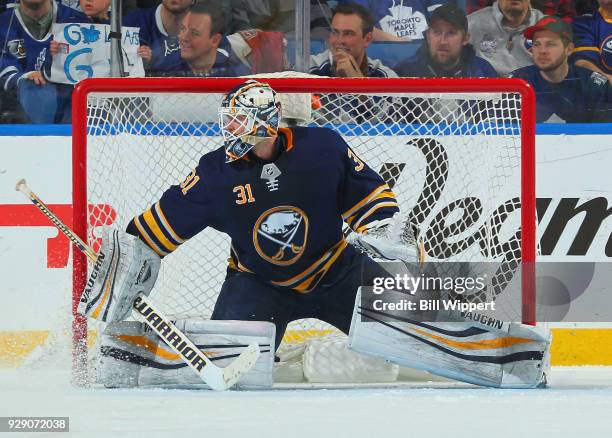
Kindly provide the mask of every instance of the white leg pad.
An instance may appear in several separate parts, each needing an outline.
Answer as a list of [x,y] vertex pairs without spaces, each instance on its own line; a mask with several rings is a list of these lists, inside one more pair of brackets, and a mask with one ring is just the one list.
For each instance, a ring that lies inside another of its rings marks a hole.
[[[123,321],[108,324],[101,337],[100,358],[98,365],[96,382],[109,387],[146,387],[207,388],[200,378],[153,332],[142,323],[133,321]],[[275,325],[268,322],[195,320],[178,320],[175,325],[193,342],[219,367],[225,367],[236,358],[249,343],[255,341],[259,344],[261,353],[256,363],[250,371],[241,377],[236,386],[240,388],[270,388],[273,383],[272,374],[274,359]]]
[[[533,388],[545,385],[550,366],[549,359],[551,336],[548,330],[517,323],[504,323],[501,328],[495,328],[476,322],[446,322],[420,323],[417,319],[411,320],[408,315],[402,320],[389,321],[380,321],[380,315],[360,309],[360,290],[357,297],[349,338],[349,348],[359,352],[379,357],[399,365],[424,370],[440,376],[478,385],[502,388]],[[360,312],[377,320],[367,319],[363,321]]]

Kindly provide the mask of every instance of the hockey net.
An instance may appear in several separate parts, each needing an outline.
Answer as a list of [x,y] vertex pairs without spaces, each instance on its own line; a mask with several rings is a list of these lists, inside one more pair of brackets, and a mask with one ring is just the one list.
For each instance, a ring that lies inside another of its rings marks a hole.
[[[329,127],[341,133],[355,152],[384,178],[394,190],[407,221],[424,242],[428,259],[476,262],[504,258],[512,264],[530,264],[535,259],[534,103],[530,89],[517,80],[382,79],[354,80],[289,78],[267,80],[282,96],[285,123]],[[73,153],[74,228],[97,251],[100,245],[99,232],[102,225],[124,229],[130,219],[157,201],[165,189],[184,180],[204,153],[223,146],[217,123],[217,109],[224,93],[244,80],[238,79],[146,79],[93,79],[77,86],[74,112]],[[165,259],[151,298],[170,318],[209,318],[225,274],[229,252],[229,237],[208,228]],[[334,328],[320,321],[308,319],[291,323],[284,340],[291,343],[336,332]],[[523,270],[522,308],[516,308],[517,319],[533,323],[533,280]],[[74,308],[89,270],[86,259],[74,253]],[[74,323],[75,363],[82,362],[87,330],[86,322],[77,316]],[[488,285],[489,294],[499,295],[502,291]]]

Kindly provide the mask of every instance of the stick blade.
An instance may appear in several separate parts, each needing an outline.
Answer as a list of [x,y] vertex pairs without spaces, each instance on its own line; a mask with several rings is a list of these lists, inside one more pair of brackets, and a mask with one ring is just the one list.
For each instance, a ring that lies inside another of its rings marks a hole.
[[200,374],[204,381],[214,390],[220,391],[229,389],[239,380],[241,376],[249,371],[257,361],[260,353],[259,346],[256,342],[252,342],[231,364],[224,368],[220,368],[213,365],[209,365],[205,367]]

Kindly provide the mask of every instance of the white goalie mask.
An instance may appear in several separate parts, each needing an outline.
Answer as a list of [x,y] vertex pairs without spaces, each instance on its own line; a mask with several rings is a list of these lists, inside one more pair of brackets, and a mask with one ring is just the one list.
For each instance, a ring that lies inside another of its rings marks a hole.
[[241,158],[259,142],[263,139],[277,136],[280,119],[280,104],[276,99],[276,93],[268,84],[250,80],[228,92],[219,109],[219,125],[223,136],[227,163]]

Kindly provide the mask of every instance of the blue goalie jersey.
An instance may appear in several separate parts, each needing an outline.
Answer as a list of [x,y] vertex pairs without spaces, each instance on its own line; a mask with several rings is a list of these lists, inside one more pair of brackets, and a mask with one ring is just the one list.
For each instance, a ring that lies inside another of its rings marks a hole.
[[202,157],[197,167],[182,184],[170,187],[154,205],[130,222],[127,231],[137,236],[161,256],[167,255],[188,239],[209,226],[231,236],[230,269],[255,275],[266,282],[300,292],[309,292],[325,277],[326,285],[340,278],[347,270],[355,250],[347,244],[342,231],[345,222],[355,231],[364,231],[373,221],[389,218],[399,210],[395,196],[383,179],[354,153],[339,134],[327,128],[281,128],[276,144],[281,152],[275,162],[264,164],[249,156],[228,164],[222,147]]

